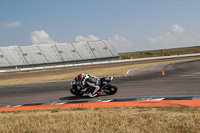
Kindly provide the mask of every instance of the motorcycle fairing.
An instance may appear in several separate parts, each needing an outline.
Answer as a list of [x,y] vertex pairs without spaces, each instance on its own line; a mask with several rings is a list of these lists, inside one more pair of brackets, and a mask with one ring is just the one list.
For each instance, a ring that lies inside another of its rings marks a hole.
[[100,86],[105,86],[106,85],[113,80],[113,77],[105,77],[101,78],[102,85]]

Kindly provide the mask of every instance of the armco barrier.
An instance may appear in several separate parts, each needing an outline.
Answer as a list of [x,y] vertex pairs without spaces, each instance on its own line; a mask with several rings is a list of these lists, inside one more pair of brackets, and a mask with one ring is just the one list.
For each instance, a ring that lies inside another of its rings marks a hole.
[[94,65],[102,64],[115,63],[129,62],[136,61],[154,60],[159,59],[168,59],[172,58],[187,57],[200,56],[200,53],[196,53],[198,54],[192,54],[178,55],[168,56],[154,57],[144,58],[132,59],[120,60],[110,61],[94,62],[88,63],[74,64],[64,65],[50,66],[38,67],[28,68],[16,69],[0,70],[1,73],[6,72],[10,72],[23,71],[38,70],[53,68],[59,68],[68,67],[79,66]]

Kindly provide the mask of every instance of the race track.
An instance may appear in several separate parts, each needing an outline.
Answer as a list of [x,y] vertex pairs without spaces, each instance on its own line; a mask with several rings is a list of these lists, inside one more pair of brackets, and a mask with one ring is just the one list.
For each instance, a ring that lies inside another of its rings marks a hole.
[[[125,98],[160,97],[172,97],[195,96],[200,96],[200,60],[195,60],[193,61],[189,61],[185,62],[175,63],[147,67],[136,69],[129,71],[129,76],[119,77],[116,78],[113,84],[117,85],[119,89],[117,93],[114,95],[95,97],[97,98],[90,98],[86,95],[81,98],[72,95],[69,90],[70,85],[70,81],[54,82],[43,83],[12,86],[0,87],[0,105],[8,105],[28,103],[38,103],[59,102],[87,100],[109,99],[120,98]],[[162,70],[164,69],[165,75],[161,75]]]

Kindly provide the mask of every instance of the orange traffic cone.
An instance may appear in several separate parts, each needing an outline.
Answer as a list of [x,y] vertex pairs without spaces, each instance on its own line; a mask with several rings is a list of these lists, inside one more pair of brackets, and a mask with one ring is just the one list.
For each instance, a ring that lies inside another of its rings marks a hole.
[[165,73],[163,69],[162,71],[162,75],[165,75]]

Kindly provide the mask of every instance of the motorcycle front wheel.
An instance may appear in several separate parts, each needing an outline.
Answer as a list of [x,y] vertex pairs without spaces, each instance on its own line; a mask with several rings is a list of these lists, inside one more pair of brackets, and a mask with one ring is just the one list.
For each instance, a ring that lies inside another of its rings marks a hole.
[[73,85],[72,87],[71,85],[70,91],[73,95],[80,96],[82,96],[84,93],[81,91],[77,89],[77,85]]
[[74,95],[78,96],[82,96],[84,93],[78,90],[74,89],[70,89],[70,92]]

